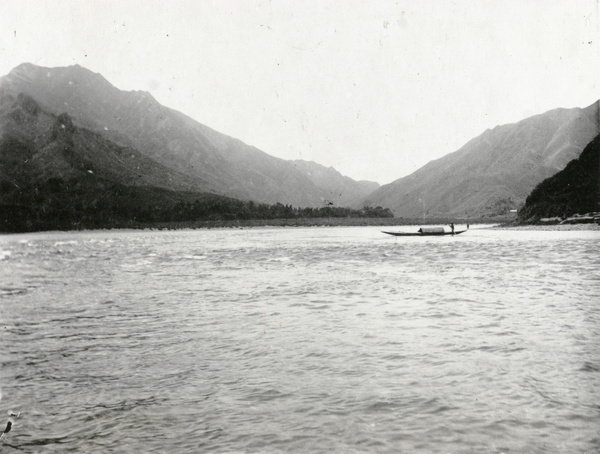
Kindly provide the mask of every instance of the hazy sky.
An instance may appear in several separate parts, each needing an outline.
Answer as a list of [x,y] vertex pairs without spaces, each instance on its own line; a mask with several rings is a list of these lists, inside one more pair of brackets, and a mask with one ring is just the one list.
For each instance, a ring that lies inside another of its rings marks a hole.
[[351,0],[228,1],[174,0],[0,0],[0,76],[24,61],[51,67],[78,64],[100,73],[121,90],[148,90],[160,103],[180,111],[206,125],[281,158],[312,160],[334,168],[355,179],[368,179],[384,184],[413,172],[431,160],[454,151],[483,131],[558,107],[585,107],[600,98],[600,0],[429,1]]

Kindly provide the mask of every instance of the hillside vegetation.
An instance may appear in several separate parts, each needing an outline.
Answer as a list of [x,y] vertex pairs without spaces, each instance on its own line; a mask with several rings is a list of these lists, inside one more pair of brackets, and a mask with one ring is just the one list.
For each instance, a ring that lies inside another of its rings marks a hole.
[[585,148],[579,157],[571,161],[564,169],[553,176],[539,183],[527,198],[525,205],[519,213],[519,221],[528,223],[537,221],[541,218],[559,217],[564,218],[574,215],[600,211],[600,135],[598,135]]
[[355,209],[330,206],[297,208],[279,203],[273,204],[258,203],[190,190],[195,184],[188,176],[172,170],[151,160],[132,148],[120,146],[94,132],[75,126],[70,116],[64,113],[56,116],[45,111],[29,96],[20,94],[12,104],[4,102],[0,105],[0,231],[8,232],[149,226],[160,224],[205,221],[293,218],[350,217],[370,218],[391,217],[391,212],[380,207]]

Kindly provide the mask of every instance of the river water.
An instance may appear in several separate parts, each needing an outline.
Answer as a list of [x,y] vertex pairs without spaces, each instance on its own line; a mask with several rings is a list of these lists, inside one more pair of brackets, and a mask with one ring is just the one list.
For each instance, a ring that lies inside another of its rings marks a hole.
[[600,453],[600,231],[529,231],[476,228],[456,237],[393,238],[373,227],[311,228],[200,229],[195,231],[116,231],[62,232],[0,236],[0,424],[4,429],[9,410],[22,412],[2,441],[1,453],[163,453],[232,452],[523,453]]

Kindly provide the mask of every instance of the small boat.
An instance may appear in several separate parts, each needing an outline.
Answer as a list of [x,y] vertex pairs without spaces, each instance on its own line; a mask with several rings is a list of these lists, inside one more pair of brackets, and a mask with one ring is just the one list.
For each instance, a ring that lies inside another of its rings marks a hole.
[[463,230],[446,231],[443,227],[422,227],[416,232],[394,232],[382,231],[382,233],[395,236],[434,236],[453,235],[457,235],[463,233],[467,231],[467,229]]

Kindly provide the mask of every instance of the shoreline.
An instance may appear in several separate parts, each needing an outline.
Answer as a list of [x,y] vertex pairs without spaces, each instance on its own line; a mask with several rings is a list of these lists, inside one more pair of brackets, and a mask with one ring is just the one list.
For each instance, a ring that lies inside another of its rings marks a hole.
[[600,231],[600,225],[593,223],[582,223],[580,224],[564,224],[542,225],[537,224],[512,226],[508,225],[498,225],[490,228],[501,230],[530,231]]
[[434,225],[447,225],[452,222],[457,225],[466,224],[498,224],[507,220],[475,219],[471,220],[461,219],[438,218],[424,219],[393,218],[328,217],[330,218],[287,218],[265,219],[227,220],[214,220],[171,222],[141,223],[133,222],[114,223],[114,225],[108,225],[92,227],[78,226],[68,229],[60,229],[54,228],[24,231],[1,231],[0,235],[28,233],[83,231],[108,230],[192,230],[199,229],[232,228],[291,227],[340,227],[379,226],[392,227]]
[[195,221],[191,222],[119,225],[91,228],[77,228],[66,230],[51,229],[47,230],[34,230],[26,232],[0,232],[0,236],[5,236],[16,234],[62,232],[83,232],[116,230],[137,231],[164,231],[215,229],[237,229],[313,227],[391,227],[417,227],[425,225],[447,225],[451,222],[458,226],[469,223],[472,227],[484,225],[488,229],[522,231],[600,231],[600,225],[594,223],[542,225],[538,224],[518,225],[508,223],[504,220],[483,219],[471,220],[423,219],[381,218],[298,218],[292,219],[210,221]]

